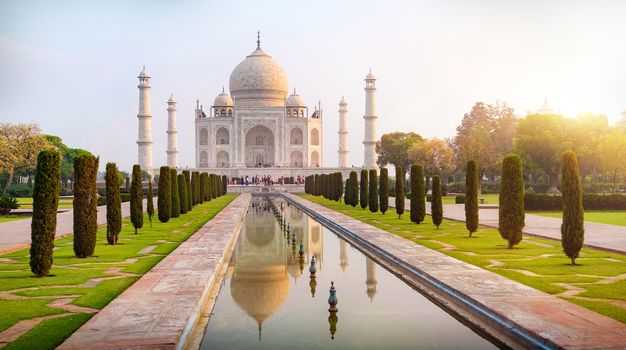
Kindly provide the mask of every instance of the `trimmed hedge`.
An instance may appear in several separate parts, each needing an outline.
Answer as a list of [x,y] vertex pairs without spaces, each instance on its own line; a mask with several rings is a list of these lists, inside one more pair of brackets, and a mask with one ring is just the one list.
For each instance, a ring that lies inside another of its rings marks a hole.
[[[622,194],[596,194],[590,193],[582,195],[583,208],[586,210],[626,210],[626,195]],[[544,194],[526,193],[524,197],[524,206],[526,211],[561,211],[563,208],[563,201],[562,196],[556,196]]]
[[463,204],[465,203],[465,199],[466,199],[465,195],[459,195],[455,196],[455,204]]
[[171,181],[170,177],[171,175],[170,168],[166,166],[162,166],[160,169],[159,179],[158,194],[157,208],[159,221],[164,223],[169,221],[171,217],[171,208],[172,204],[171,193]]
[[131,216],[131,222],[134,228],[135,234],[137,234],[139,229],[143,227],[143,193],[141,175],[141,170],[140,165],[136,164],[133,167],[131,186],[130,190],[131,194],[130,212]]
[[117,242],[119,233],[121,230],[122,215],[121,214],[121,206],[120,187],[118,173],[118,169],[115,163],[107,163],[105,177],[106,192],[107,196],[105,197],[107,208],[106,207],[107,227],[107,243],[114,246]]
[[361,169],[360,180],[360,195],[359,193],[360,205],[362,209],[363,209],[367,208],[368,204],[368,188],[369,184],[368,175],[368,171],[364,169],[362,171]]
[[95,250],[97,227],[97,190],[96,181],[98,165],[98,159],[94,156],[90,154],[82,154],[74,158],[74,177],[73,224],[73,247],[75,255],[79,258],[84,258],[93,256]]
[[188,204],[187,198],[186,187],[185,178],[183,174],[178,174],[177,177],[177,183],[179,196],[180,210],[180,214],[184,214],[188,212],[187,204]]
[[171,218],[176,218],[180,217],[180,197],[178,187],[178,183],[177,172],[175,168],[170,168],[170,175],[171,205]]

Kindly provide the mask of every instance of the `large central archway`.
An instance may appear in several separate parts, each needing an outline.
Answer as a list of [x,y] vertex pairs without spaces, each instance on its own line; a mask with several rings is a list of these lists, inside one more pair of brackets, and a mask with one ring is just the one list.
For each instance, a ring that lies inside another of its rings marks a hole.
[[273,132],[268,128],[262,125],[257,125],[248,131],[245,138],[245,164],[249,167],[253,167],[274,166],[275,161],[274,156],[275,149],[274,136]]

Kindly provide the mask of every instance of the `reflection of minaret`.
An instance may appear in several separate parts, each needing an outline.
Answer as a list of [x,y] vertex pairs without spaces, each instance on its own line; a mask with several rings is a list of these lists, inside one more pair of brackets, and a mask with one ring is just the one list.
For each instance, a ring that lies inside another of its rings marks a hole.
[[372,302],[377,290],[376,265],[370,258],[366,257],[366,278],[367,294]]
[[343,272],[344,271],[348,265],[348,251],[347,253],[348,244],[347,242],[341,239],[340,240],[340,266]]
[[318,265],[318,269],[321,270],[323,261],[323,228],[319,223],[308,217],[306,218],[309,220],[308,225],[309,230],[308,241],[308,252],[309,256],[315,255]]

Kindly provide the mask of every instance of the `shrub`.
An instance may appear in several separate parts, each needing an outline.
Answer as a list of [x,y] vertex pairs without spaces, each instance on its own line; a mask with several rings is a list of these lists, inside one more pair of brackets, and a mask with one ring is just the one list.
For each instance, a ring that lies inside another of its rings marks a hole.
[[219,182],[217,179],[217,175],[213,174],[211,174],[209,175],[211,186],[212,184],[211,189],[212,198],[216,198],[220,196],[221,195],[219,191]]
[[[222,175],[222,194],[227,194],[228,179],[226,175]],[[292,176],[291,181],[293,185],[294,181],[293,177]]]
[[478,171],[476,162],[473,159],[467,162],[466,175],[466,190],[465,207],[466,227],[469,232],[469,236],[471,237],[473,233],[477,231],[479,218],[478,207]]
[[170,177],[171,201],[172,205],[171,206],[171,218],[176,218],[180,217],[180,198],[178,188],[177,172],[175,168],[170,168]]
[[411,201],[410,203],[411,207],[410,218],[412,222],[419,224],[424,220],[425,216],[425,193],[424,189],[425,183],[423,169],[424,168],[420,165],[415,164],[411,166],[410,180],[411,182]]
[[404,184],[404,180],[403,175],[404,173],[402,167],[397,166],[395,172],[396,176],[395,187],[395,205],[397,214],[399,219],[401,219],[401,217],[404,212],[405,203]]
[[73,223],[73,232],[74,238],[73,247],[75,255],[79,258],[84,258],[93,256],[96,242],[97,224],[97,191],[96,180],[98,165],[98,159],[90,154],[81,154],[74,158],[74,178]]
[[150,227],[152,227],[152,219],[154,215],[154,211],[153,192],[153,182],[152,178],[149,178],[148,181],[147,203],[147,212],[150,224]]
[[565,254],[570,258],[572,265],[576,265],[575,261],[579,254],[584,242],[584,213],[582,199],[582,192],[579,172],[576,154],[570,151],[563,154],[562,161],[562,183],[563,209],[563,222],[561,228],[562,244]]
[[187,210],[188,212],[192,210],[193,206],[192,196],[191,191],[191,176],[189,171],[184,169],[183,174],[185,178],[185,182],[187,198]]
[[380,168],[379,190],[379,194],[380,212],[384,215],[388,209],[388,169],[386,168]]
[[210,175],[205,173],[206,183],[206,188],[207,194],[206,192],[207,200],[210,201],[213,197],[213,191],[212,187],[213,187],[212,179]]
[[177,184],[179,197],[180,209],[180,214],[184,214],[188,212],[187,203],[187,196],[186,189],[185,178],[183,174],[178,174],[177,177]]
[[171,201],[172,203],[171,194],[171,178],[170,180],[171,173],[169,167],[163,165],[160,169],[158,191],[158,206],[157,208],[159,221],[164,223],[169,221],[171,216]]
[[0,214],[7,214],[13,209],[17,209],[19,206],[17,199],[10,194],[9,193],[5,193],[0,195]]
[[8,188],[6,193],[12,195],[10,196],[19,197],[31,197],[33,190],[28,184],[20,183],[16,184],[13,184]]
[[368,206],[371,212],[375,213],[379,210],[378,201],[378,177],[376,169],[369,169],[369,185],[368,189],[369,195],[369,199]]
[[106,165],[105,180],[106,194],[107,240],[108,244],[113,245],[117,243],[119,233],[121,230],[121,223],[122,219],[121,210],[121,205],[120,186],[118,173],[118,169],[115,163],[107,163]]
[[320,176],[319,174],[315,174],[314,177],[313,195],[318,196],[320,195],[321,186],[320,181]]
[[57,151],[49,150],[42,150],[37,157],[37,165],[33,191],[33,214],[31,224],[30,267],[33,274],[37,277],[42,277],[47,275],[52,265],[53,259],[53,252],[57,218],[57,211],[59,199],[60,175],[60,165],[61,159],[60,155]]
[[360,205],[362,209],[363,209],[367,208],[368,204],[368,188],[369,184],[368,177],[368,171],[364,169],[362,171],[361,169],[360,180]]
[[431,213],[433,223],[438,229],[442,222],[443,218],[442,194],[441,187],[441,180],[440,176],[436,175],[432,177],[432,190]]
[[341,172],[337,172],[336,175],[336,191],[335,193],[336,199],[334,200],[339,201],[341,200],[344,188],[343,187],[343,176]]
[[456,195],[455,198],[455,204],[464,204],[466,199],[465,195]]
[[[584,193],[582,195],[583,208],[586,210],[626,210],[626,195],[622,194],[606,194]],[[557,196],[542,194],[530,193],[526,192],[524,198],[525,209],[529,211],[559,211],[563,209],[563,199],[561,195]]]
[[199,178],[199,172],[195,171],[191,173],[191,184],[192,202],[194,206],[198,204],[199,204],[199,195],[198,191],[199,187],[199,181],[198,176]]
[[136,164],[133,167],[133,168],[130,192],[131,196],[130,206],[131,222],[137,235],[139,229],[143,227],[143,191],[142,184],[141,169],[140,165]]
[[501,237],[508,241],[508,248],[510,249],[519,243],[522,239],[525,215],[524,208],[524,184],[522,170],[522,162],[518,155],[512,154],[505,157],[502,164],[501,183],[499,198],[499,225],[498,227]]

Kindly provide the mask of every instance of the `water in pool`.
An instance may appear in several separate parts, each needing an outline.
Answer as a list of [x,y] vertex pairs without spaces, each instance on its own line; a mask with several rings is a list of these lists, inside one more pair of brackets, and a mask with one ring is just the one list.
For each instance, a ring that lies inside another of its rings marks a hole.
[[[272,201],[290,226],[289,239],[271,211],[269,202],[260,197],[255,197],[245,219],[232,259],[202,342],[201,349],[465,349],[478,349],[495,348],[493,344],[480,336],[346,242],[295,207],[276,199]],[[330,313],[328,299],[332,280],[336,289],[338,313]],[[316,260],[316,277],[311,279],[309,269],[314,256]],[[300,258],[300,241],[303,254]]]

